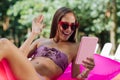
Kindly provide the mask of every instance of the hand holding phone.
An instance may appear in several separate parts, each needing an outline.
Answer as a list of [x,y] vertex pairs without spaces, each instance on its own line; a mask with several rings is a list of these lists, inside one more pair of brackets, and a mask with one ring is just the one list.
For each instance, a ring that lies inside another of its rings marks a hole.
[[90,37],[84,36],[81,38],[81,42],[80,42],[78,51],[75,63],[78,64],[82,64],[82,62],[84,59],[85,61],[87,57],[93,58],[93,57],[95,50],[98,40],[98,38],[96,37]]

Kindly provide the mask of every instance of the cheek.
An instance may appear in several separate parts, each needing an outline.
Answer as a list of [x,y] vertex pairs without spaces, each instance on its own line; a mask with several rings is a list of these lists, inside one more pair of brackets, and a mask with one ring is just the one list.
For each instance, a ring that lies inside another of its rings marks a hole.
[[63,31],[63,28],[60,26],[57,28],[61,31]]
[[61,32],[64,31],[61,26],[58,26],[58,30],[57,30],[59,34],[63,33]]
[[58,27],[57,32],[57,36],[58,36],[62,35],[62,28]]
[[72,30],[70,36],[75,32],[73,31]]

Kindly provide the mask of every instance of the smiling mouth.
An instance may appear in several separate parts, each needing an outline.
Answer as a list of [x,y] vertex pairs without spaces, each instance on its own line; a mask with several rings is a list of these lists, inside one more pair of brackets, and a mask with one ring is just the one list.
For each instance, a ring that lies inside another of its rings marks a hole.
[[63,34],[66,36],[69,36],[71,34],[69,33],[65,33],[63,30],[62,33]]

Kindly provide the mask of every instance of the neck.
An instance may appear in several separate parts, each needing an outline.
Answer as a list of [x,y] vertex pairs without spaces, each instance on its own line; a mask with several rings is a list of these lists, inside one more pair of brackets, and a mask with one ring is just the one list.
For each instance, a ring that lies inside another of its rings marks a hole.
[[53,41],[56,43],[60,42],[59,41],[59,39],[55,38],[53,38]]

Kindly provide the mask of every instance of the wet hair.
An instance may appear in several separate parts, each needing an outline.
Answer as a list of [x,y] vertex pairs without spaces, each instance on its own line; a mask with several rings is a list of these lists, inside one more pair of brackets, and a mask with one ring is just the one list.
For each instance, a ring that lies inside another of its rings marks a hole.
[[[65,14],[69,13],[73,13],[74,15],[75,16],[74,12],[69,8],[63,7],[61,8],[60,8],[56,11],[52,21],[51,30],[50,34],[50,38],[54,38],[55,37],[57,32],[59,20],[60,22],[61,20],[64,16]],[[70,42],[76,42],[75,38],[76,30],[75,30],[68,40]],[[76,18],[77,17],[75,17],[75,18]],[[76,19],[76,21],[77,21],[77,20]]]

